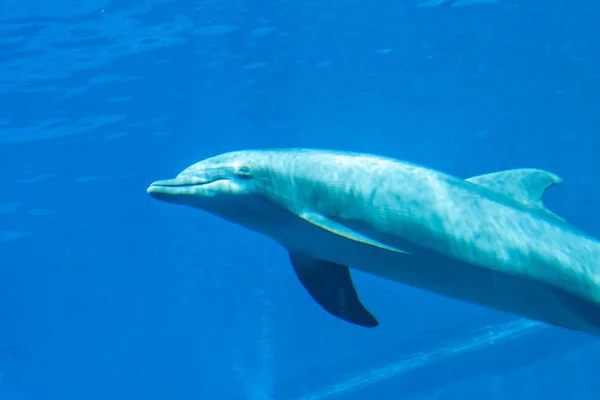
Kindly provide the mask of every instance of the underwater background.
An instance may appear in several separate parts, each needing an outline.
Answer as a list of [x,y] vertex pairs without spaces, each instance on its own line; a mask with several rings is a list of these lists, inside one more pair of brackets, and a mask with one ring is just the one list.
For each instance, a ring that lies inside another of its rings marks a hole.
[[195,161],[230,150],[270,147],[315,147],[367,152],[409,160],[465,178],[504,169],[532,167],[553,171],[566,181],[546,194],[548,207],[591,235],[600,236],[600,112],[600,5],[590,0],[422,0],[176,0],[0,0],[0,399],[239,399],[243,400],[392,399],[599,399],[599,339],[445,298],[354,271],[353,276],[362,300],[381,322],[377,329],[363,329],[330,316],[311,299],[296,279],[284,249],[263,237],[200,211],[156,202],[145,193],[150,181],[171,177]]

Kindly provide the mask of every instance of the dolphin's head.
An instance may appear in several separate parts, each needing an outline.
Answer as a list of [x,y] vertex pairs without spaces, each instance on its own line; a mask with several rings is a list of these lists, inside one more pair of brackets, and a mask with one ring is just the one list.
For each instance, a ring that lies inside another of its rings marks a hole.
[[272,216],[273,204],[266,193],[270,192],[269,188],[278,174],[276,166],[280,157],[274,156],[272,151],[238,151],[223,154],[200,161],[186,168],[174,179],[155,181],[147,189],[148,194],[154,198],[166,202],[199,208],[234,222],[244,225],[255,225],[258,219],[264,219]]
[[257,172],[261,172],[257,161],[243,152],[232,152],[206,159],[196,163],[186,168],[173,179],[155,181],[147,189],[148,194],[154,198],[171,203],[194,206],[204,209],[206,204],[225,200],[231,197],[236,197],[251,194],[252,188],[258,179]]

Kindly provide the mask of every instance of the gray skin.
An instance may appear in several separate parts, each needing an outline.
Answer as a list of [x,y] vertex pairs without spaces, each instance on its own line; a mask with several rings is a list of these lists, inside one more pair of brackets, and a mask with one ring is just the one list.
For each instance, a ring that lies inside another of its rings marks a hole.
[[329,313],[357,325],[373,327],[379,323],[362,304],[354,288],[348,267],[442,295],[570,329],[600,335],[600,242],[575,228],[545,208],[541,198],[547,188],[562,181],[556,175],[537,169],[517,169],[463,179],[406,162],[365,154],[309,149],[280,149],[231,152],[201,161],[187,168],[174,179],[154,182],[147,190],[152,197],[164,201],[198,208],[267,236],[286,247],[298,278],[316,302]]

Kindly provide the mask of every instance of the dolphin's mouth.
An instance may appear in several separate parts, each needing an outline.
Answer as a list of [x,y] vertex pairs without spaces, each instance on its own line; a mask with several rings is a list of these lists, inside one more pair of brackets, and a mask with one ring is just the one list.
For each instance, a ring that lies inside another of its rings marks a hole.
[[220,180],[224,180],[224,178],[205,179],[195,178],[181,177],[177,177],[177,178],[165,180],[159,180],[154,182],[149,186],[151,187],[155,186],[160,187],[177,187],[196,186],[200,186],[209,184]]
[[195,195],[198,188],[208,189],[213,185],[217,185],[228,180],[223,178],[213,179],[185,178],[178,177],[178,178],[166,180],[159,180],[152,183],[150,185],[147,189],[147,193],[152,197],[163,200],[168,196]]

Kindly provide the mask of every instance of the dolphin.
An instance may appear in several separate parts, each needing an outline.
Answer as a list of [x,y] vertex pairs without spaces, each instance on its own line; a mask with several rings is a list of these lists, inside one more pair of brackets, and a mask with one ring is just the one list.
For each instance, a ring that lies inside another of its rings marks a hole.
[[327,312],[350,323],[366,327],[375,327],[380,323],[363,304],[356,291],[350,273],[351,268],[448,297],[568,329],[600,336],[600,242],[572,226],[545,206],[541,198],[548,188],[563,181],[557,175],[540,169],[513,169],[463,179],[412,163],[369,154],[313,149],[265,149],[236,151],[209,158],[189,166],[173,179],[153,182],[146,190],[150,196],[161,201],[198,208],[271,238],[287,249],[291,263],[299,280],[312,298]]

